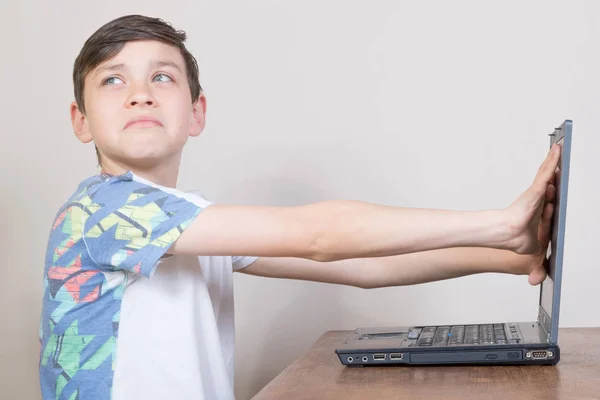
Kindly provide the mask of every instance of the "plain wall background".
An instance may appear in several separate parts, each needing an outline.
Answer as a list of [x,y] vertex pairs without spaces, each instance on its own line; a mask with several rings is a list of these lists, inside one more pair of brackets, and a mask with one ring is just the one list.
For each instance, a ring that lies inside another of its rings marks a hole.
[[[85,39],[105,22],[123,14],[140,13],[161,17],[189,33],[189,49],[197,56],[208,101],[208,125],[201,137],[190,141],[183,160],[180,189],[200,188],[214,202],[289,205],[337,198],[362,200],[392,205],[473,210],[507,206],[529,185],[548,148],[548,134],[567,117],[575,121],[561,321],[561,326],[600,326],[598,283],[600,279],[596,249],[600,231],[598,175],[599,169],[600,3],[589,1],[421,1],[211,1],[44,1],[14,2],[12,11],[5,7],[1,35],[2,208],[1,243],[2,248],[0,372],[2,399],[39,399],[37,375],[38,332],[44,255],[48,231],[56,211],[79,181],[97,172],[93,145],[82,146],[72,134],[68,113],[72,95],[71,66]],[[483,275],[410,287],[367,290],[314,283],[264,279],[239,275],[236,279],[237,332],[236,389],[239,399],[248,399],[302,353],[326,330],[351,329],[359,325],[534,320],[539,288],[529,287],[525,277]]]

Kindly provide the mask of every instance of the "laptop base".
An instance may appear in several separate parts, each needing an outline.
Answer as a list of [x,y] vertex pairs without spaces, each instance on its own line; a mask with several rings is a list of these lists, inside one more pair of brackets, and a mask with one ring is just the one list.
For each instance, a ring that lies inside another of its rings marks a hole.
[[354,331],[335,351],[341,363],[348,366],[448,365],[556,365],[560,359],[560,349],[558,345],[550,342],[542,324],[535,322],[476,324],[435,326],[403,326],[391,328],[360,328]]
[[336,351],[341,363],[351,367],[384,366],[421,365],[472,365],[556,365],[560,359],[560,350],[559,346],[540,345],[537,346],[497,348],[493,349],[469,348],[459,349],[426,351],[415,349],[383,349],[376,353],[357,350],[350,352]]

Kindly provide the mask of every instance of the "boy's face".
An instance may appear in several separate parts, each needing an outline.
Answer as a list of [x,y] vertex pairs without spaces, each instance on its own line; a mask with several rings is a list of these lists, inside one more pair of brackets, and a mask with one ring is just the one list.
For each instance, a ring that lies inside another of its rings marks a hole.
[[135,41],[127,43],[116,56],[100,65],[88,74],[85,80],[84,98],[86,114],[81,113],[75,102],[71,106],[71,115],[76,135],[84,142],[94,141],[101,154],[103,165],[106,161],[127,168],[145,168],[165,164],[179,163],[181,151],[189,136],[198,136],[204,127],[206,105],[204,95],[192,102],[183,58],[178,48],[156,41]]

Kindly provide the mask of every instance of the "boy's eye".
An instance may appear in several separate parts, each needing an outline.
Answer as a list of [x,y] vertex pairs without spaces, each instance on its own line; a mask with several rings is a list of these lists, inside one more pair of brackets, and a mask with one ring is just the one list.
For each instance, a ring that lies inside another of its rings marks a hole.
[[167,82],[173,80],[168,75],[162,74],[157,74],[153,79],[154,82]]
[[120,83],[124,83],[123,82],[120,78],[116,77],[110,77],[106,79],[103,82],[104,85],[112,85]]

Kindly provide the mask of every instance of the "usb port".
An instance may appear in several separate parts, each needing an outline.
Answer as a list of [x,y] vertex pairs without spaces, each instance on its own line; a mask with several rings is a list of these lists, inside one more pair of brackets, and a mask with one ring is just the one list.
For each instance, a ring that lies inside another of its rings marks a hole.
[[403,358],[403,354],[401,353],[391,353],[390,355],[390,359],[393,360],[401,360]]
[[384,354],[374,354],[373,357],[374,360],[384,360],[386,359],[386,355]]

